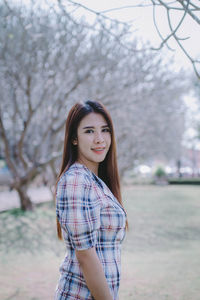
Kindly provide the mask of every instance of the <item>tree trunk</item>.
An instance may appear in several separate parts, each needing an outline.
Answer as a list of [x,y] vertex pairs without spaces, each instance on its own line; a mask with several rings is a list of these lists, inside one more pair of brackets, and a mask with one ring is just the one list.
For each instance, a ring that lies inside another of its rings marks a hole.
[[22,210],[27,211],[32,211],[33,209],[33,204],[30,199],[30,198],[27,193],[27,187],[25,186],[19,186],[21,187],[17,188],[17,191],[19,195],[20,201],[20,205]]

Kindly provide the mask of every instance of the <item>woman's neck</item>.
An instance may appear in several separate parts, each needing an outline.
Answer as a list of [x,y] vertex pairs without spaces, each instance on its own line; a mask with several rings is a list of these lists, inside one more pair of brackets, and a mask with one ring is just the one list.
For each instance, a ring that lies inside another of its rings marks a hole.
[[77,162],[85,166],[92,172],[97,176],[98,176],[98,169],[99,165],[98,163],[94,163],[89,161],[85,162],[83,160],[79,159],[78,158]]

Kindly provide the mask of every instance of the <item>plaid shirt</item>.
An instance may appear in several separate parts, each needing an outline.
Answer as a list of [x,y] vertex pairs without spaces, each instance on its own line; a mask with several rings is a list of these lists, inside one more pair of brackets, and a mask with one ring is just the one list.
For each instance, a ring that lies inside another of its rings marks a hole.
[[56,213],[62,228],[63,236],[67,249],[67,255],[60,267],[60,278],[56,290],[55,300],[62,300],[66,299],[89,300],[94,299],[91,294],[86,284],[78,261],[75,254],[75,249],[80,250],[88,249],[92,247],[96,247],[96,252],[103,267],[106,279],[111,291],[114,300],[118,299],[118,292],[120,280],[121,243],[125,235],[125,231],[126,213],[120,204],[103,181],[82,164],[74,163],[63,175],[58,182],[57,193]]

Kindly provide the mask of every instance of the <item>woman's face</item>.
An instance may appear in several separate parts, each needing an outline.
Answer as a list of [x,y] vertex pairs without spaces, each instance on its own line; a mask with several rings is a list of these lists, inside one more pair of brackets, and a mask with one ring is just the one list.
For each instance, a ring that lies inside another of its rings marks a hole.
[[73,144],[77,145],[78,149],[78,162],[82,163],[92,171],[98,175],[98,164],[104,160],[109,149],[111,144],[111,135],[110,130],[106,121],[102,115],[97,113],[90,113],[82,119],[78,127],[77,132],[77,139],[73,140]]

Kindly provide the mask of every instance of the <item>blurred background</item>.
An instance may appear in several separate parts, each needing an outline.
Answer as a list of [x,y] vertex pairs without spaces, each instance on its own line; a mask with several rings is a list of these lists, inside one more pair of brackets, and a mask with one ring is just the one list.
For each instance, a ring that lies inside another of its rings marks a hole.
[[198,300],[200,290],[200,262],[198,256],[200,241],[200,52],[200,6],[197,0],[170,1],[148,0],[144,1],[118,0],[113,1],[29,0],[0,0],[0,7],[0,226],[0,263],[3,271],[0,276],[1,287],[0,299],[22,299],[41,300],[52,299],[59,275],[59,265],[64,257],[65,247],[56,237],[54,198],[55,184],[61,161],[64,137],[64,127],[68,111],[75,102],[91,99],[98,100],[105,104],[111,114],[115,126],[119,166],[124,202],[130,221],[130,228],[124,243],[122,279],[120,294],[120,299],[151,300],[173,299]]

